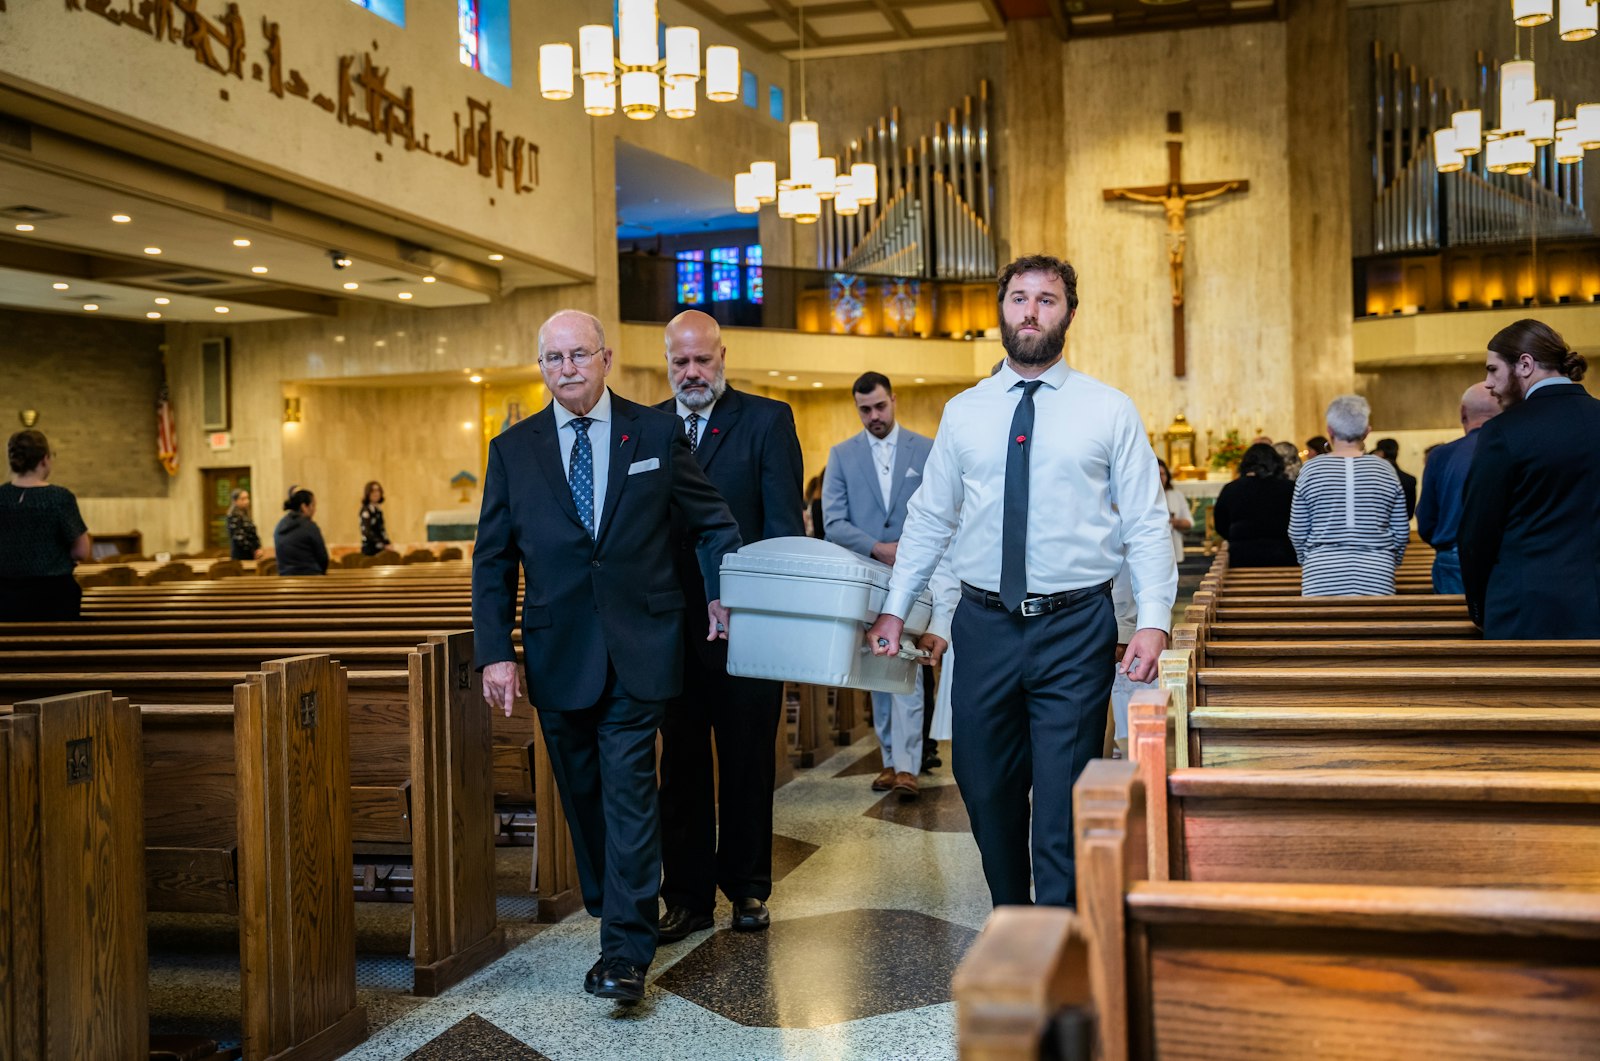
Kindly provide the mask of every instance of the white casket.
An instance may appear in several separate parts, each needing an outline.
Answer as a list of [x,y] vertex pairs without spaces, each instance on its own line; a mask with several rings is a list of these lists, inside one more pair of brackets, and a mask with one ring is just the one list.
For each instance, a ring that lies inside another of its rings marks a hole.
[[911,693],[918,684],[916,638],[927,630],[931,617],[931,597],[926,593],[914,603],[907,617],[899,654],[879,657],[869,653],[862,635],[882,611],[892,568],[832,543],[808,537],[783,537],[756,542],[724,557],[721,570],[721,601],[730,613],[728,636],[728,673],[741,676],[897,693]]

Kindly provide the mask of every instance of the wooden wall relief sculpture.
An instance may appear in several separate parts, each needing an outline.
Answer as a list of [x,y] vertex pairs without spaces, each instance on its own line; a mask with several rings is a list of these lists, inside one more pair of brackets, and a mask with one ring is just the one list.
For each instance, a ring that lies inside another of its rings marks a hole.
[[[391,87],[389,67],[378,66],[371,51],[339,56],[332,93],[315,91],[300,70],[286,67],[283,35],[278,22],[262,17],[259,47],[262,61],[251,61],[249,77],[276,97],[304,99],[343,125],[382,137],[387,145],[401,144],[407,152],[421,152],[464,168],[471,166],[482,177],[519,195],[535,192],[539,185],[539,145],[529,137],[510,134],[495,126],[491,103],[468,96],[464,108],[453,112],[454,128],[446,147],[434,147],[430,133],[417,130],[415,91],[412,86]],[[243,80],[251,42],[237,3],[229,2],[218,17],[203,15],[197,0],[64,0],[66,11],[90,13],[159,42],[176,44],[191,53],[196,61],[221,76]],[[0,13],[5,12],[5,0],[0,0]]]

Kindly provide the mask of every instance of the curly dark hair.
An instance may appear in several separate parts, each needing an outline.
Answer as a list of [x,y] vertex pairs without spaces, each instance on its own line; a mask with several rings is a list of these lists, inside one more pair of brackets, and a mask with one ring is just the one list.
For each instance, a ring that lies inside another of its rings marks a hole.
[[11,471],[15,474],[21,475],[33,471],[50,453],[49,443],[45,435],[40,431],[30,429],[17,432],[8,439],[8,458]]
[[1021,257],[1009,263],[999,275],[997,283],[997,303],[1003,302],[1011,279],[1018,275],[1033,272],[1043,272],[1054,276],[1062,281],[1066,294],[1068,314],[1074,312],[1078,305],[1077,284],[1077,274],[1072,265],[1064,260],[1048,255],[1039,254]]

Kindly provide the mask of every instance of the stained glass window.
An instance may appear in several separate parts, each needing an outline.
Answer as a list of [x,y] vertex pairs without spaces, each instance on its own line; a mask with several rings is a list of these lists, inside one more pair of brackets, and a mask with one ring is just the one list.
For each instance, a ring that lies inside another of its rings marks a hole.
[[758,244],[745,247],[746,279],[746,299],[753,304],[761,304],[763,300],[764,287],[762,270],[763,254],[762,246]]
[[353,2],[367,10],[399,26],[404,27],[405,21],[404,0],[353,0]]
[[758,78],[754,72],[746,70],[742,72],[742,103],[750,108],[755,109],[759,107],[759,91]]
[[774,85],[769,87],[769,114],[774,120],[782,122],[785,118],[784,97],[782,89]]
[[458,12],[458,24],[459,54],[461,63],[475,70],[482,70],[479,28],[479,0],[457,0]]
[[709,253],[711,268],[710,280],[712,301],[736,301],[740,295],[740,247],[724,247],[712,249]]
[[705,271],[704,264],[705,252],[700,250],[678,251],[677,256],[677,300],[679,305],[699,305],[705,303]]

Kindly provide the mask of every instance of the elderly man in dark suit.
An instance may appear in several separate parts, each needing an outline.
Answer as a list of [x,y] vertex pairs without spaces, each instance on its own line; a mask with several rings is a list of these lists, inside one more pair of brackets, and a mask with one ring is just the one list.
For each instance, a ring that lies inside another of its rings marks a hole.
[[[662,727],[661,796],[664,860],[660,938],[664,943],[710,927],[718,887],[733,905],[732,929],[758,932],[769,925],[775,743],[782,709],[782,683],[727,675],[726,643],[687,638],[683,647],[685,679],[682,697],[670,707]],[[669,380],[675,396],[656,408],[678,416],[679,429],[701,468],[732,509],[744,542],[804,534],[803,463],[792,412],[786,403],[740,392],[725,384],[726,352],[716,320],[692,309],[676,316],[664,330]],[[675,521],[674,532],[679,580],[685,599],[697,604],[702,583],[695,571],[692,528]],[[712,739],[716,744],[717,793],[713,793]]]
[[1465,486],[1457,543],[1469,613],[1488,639],[1600,639],[1600,402],[1579,385],[1588,363],[1543,322],[1525,319],[1503,328],[1488,344],[1485,383],[1505,411],[1483,425]]
[[[661,859],[655,769],[655,737],[668,703],[682,688],[682,642],[691,636],[717,640],[728,618],[718,599],[720,558],[740,546],[736,521],[701,470],[674,418],[614,396],[604,384],[613,360],[598,319],[570,309],[552,316],[539,331],[539,366],[555,401],[491,441],[474,559],[473,606],[477,660],[486,699],[509,714],[520,689],[512,637],[520,566],[526,582],[522,630],[528,692],[549,749],[559,794],[571,829],[585,906],[601,920],[601,957],[585,977],[585,991],[629,1004],[642,998],[646,971],[654,958]],[[675,572],[670,529],[675,523],[694,549],[699,573],[692,612]]]

